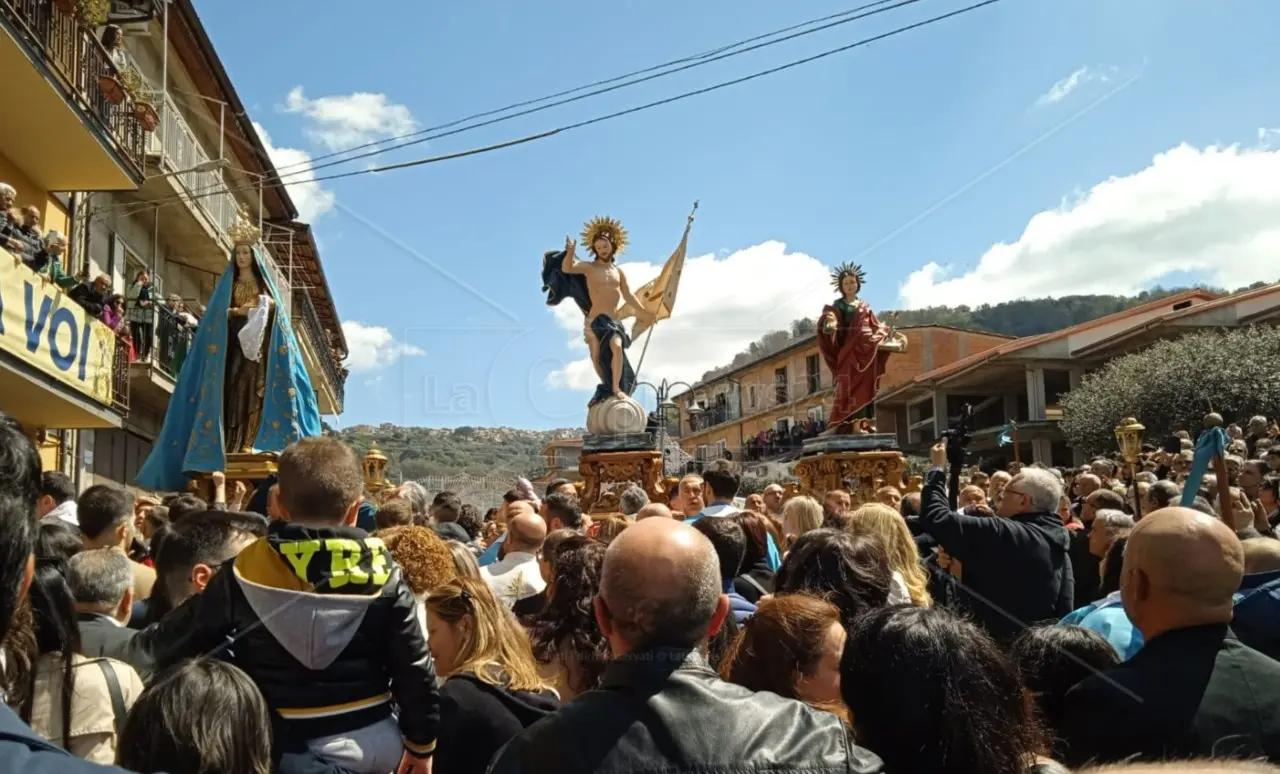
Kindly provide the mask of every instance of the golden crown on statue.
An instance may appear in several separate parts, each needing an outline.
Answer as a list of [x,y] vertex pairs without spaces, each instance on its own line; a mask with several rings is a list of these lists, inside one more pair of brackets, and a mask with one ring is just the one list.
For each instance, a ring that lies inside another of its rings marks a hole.
[[235,223],[228,229],[228,235],[232,238],[234,245],[255,245],[259,242],[262,232],[255,219],[251,218],[244,207],[240,205],[238,216]]

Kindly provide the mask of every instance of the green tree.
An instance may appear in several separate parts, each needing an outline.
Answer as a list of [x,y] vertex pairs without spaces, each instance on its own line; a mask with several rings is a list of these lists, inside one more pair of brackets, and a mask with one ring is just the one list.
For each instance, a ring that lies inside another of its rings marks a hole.
[[1258,326],[1225,330],[1206,330],[1171,339],[1117,359],[1085,378],[1082,385],[1062,398],[1064,417],[1060,427],[1069,444],[1091,455],[1115,449],[1114,428],[1123,418],[1133,416],[1146,427],[1145,438],[1154,443],[1181,429],[1198,433],[1204,415],[1211,409],[1222,414],[1228,422],[1246,420],[1253,415],[1280,416],[1280,380],[1274,365],[1280,357],[1280,328]]

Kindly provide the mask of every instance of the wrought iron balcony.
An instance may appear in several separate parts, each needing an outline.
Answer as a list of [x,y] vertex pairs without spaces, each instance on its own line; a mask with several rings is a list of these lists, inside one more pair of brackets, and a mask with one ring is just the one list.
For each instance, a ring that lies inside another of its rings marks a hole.
[[99,79],[115,78],[118,74],[108,54],[95,37],[79,23],[75,17],[50,0],[0,0],[0,17],[16,32],[20,43],[37,62],[45,67],[59,89],[115,149],[132,177],[141,181],[144,172],[146,136],[132,100],[126,96],[120,104],[112,104]]
[[290,316],[296,324],[300,324],[311,342],[324,373],[332,388],[340,407],[345,403],[345,371],[340,368],[338,360],[327,333],[321,323],[310,298],[305,291],[298,290],[293,293],[292,312]]

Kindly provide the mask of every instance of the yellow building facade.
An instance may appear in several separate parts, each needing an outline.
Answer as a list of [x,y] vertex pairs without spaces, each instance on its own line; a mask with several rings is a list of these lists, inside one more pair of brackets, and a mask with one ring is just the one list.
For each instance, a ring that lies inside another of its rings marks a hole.
[[[167,308],[173,298],[199,318],[219,277],[227,268],[232,247],[228,231],[242,209],[263,224],[267,268],[281,292],[281,309],[291,317],[322,414],[337,415],[343,410],[346,344],[312,234],[283,187],[262,184],[278,174],[189,0],[113,4],[109,22],[122,30],[122,46],[110,56],[100,43],[103,28],[87,29],[55,3],[0,0],[0,101],[22,109],[0,111],[0,180],[18,190],[16,207],[37,206],[44,230],[56,229],[71,239],[62,264],[69,273],[110,278],[112,292],[125,295],[140,271],[149,273],[157,309],[149,347],[136,346],[134,359],[107,328],[12,256],[0,255],[0,300],[5,334],[0,338],[0,410],[18,419],[42,445],[46,468],[64,470],[83,488],[107,480],[130,485],[159,431],[192,335]],[[130,96],[109,95],[111,83],[127,71],[135,72],[158,120],[147,128]],[[70,348],[84,355],[65,368]]]
[[[15,212],[31,205],[40,213],[42,229],[71,233],[77,197],[70,192],[85,190],[129,190],[144,180],[143,132],[129,98],[112,105],[100,88],[99,77],[110,72],[111,61],[92,33],[56,4],[0,0],[0,103],[9,107],[0,112],[0,181],[16,190]],[[127,367],[114,334],[67,297],[66,292],[30,270],[13,252],[0,246],[0,411],[17,420],[39,445],[46,469],[70,470],[77,428],[121,428],[128,403]]]

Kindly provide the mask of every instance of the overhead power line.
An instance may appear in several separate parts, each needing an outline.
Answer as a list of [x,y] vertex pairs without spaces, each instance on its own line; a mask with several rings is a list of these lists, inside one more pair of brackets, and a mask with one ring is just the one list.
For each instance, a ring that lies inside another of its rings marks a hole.
[[[277,167],[278,172],[366,149],[452,128],[461,124],[567,96],[691,62],[719,61],[724,53],[797,30],[854,15],[899,0],[876,0],[857,7],[767,32],[699,53],[546,95],[513,103],[419,130],[376,140],[311,158],[307,161]],[[801,34],[809,34],[864,17],[859,17],[837,22]],[[800,36],[790,36],[763,45],[772,45]],[[756,46],[737,53],[744,53],[763,46]]]
[[[385,153],[482,128],[605,94],[774,45],[916,3],[922,0],[876,0],[855,8],[795,25],[724,46],[709,52],[658,65],[547,96],[510,105],[433,127],[379,140],[276,168],[276,174],[263,178],[262,184],[308,182],[300,177],[324,169],[353,162]],[[602,84],[613,84],[505,115],[496,115],[516,108],[591,89]],[[202,195],[207,192],[219,193],[217,184],[190,191],[192,195]],[[355,151],[392,142],[396,144],[355,155],[347,155]],[[777,35],[823,22],[828,23],[783,37]],[[484,116],[497,116],[481,122],[459,127],[458,125]],[[314,162],[344,156],[320,165]],[[746,45],[767,38],[775,38],[755,45]],[[683,62],[689,62],[673,69],[665,69]],[[651,73],[642,77],[625,80],[645,73]],[[299,167],[294,171],[283,171]]]
[[[438,162],[476,155],[532,142],[706,94],[792,69],[892,37],[966,14],[1001,2],[1001,0],[983,0],[977,3],[859,40],[737,78],[723,81],[661,99],[510,140],[457,152],[297,181],[293,184],[316,183],[415,167]],[[196,195],[176,194],[171,203],[202,198],[213,194],[206,193]],[[159,200],[154,200],[139,205],[132,213],[154,208]],[[254,185],[229,190],[233,192],[256,190],[258,186]],[[291,184],[271,180],[272,185]]]

